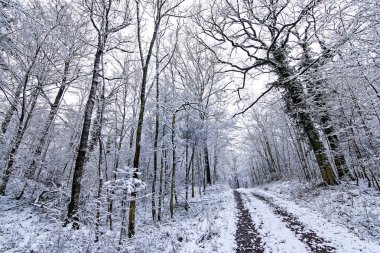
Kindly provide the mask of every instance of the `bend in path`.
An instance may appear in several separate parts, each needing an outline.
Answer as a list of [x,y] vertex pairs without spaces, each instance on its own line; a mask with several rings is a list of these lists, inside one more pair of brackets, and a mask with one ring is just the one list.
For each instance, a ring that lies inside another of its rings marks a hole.
[[238,210],[237,215],[238,223],[237,221],[236,242],[237,246],[236,253],[263,253],[264,251],[263,246],[262,248],[261,238],[253,222],[249,213],[249,210],[245,208],[242,200],[241,195],[238,191],[235,190],[234,193],[235,200],[237,204],[237,208]]

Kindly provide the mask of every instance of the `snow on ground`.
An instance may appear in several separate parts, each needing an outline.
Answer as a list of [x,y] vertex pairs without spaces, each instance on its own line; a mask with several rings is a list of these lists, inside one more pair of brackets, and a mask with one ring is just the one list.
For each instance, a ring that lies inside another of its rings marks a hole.
[[71,252],[81,252],[91,244],[92,240],[90,236],[90,231],[84,227],[77,231],[72,231],[67,228],[63,228],[61,223],[56,219],[57,213],[52,210],[48,210],[29,204],[22,200],[17,200],[7,197],[0,196],[0,252],[13,253],[36,252],[40,253],[61,252],[65,252],[65,248]]
[[216,252],[227,253],[234,252],[236,245],[235,241],[236,223],[236,206],[231,189],[223,189],[213,186],[207,190],[207,195],[199,196],[189,201],[191,207],[187,214],[181,206],[177,208],[174,220],[160,223],[159,227],[143,225],[138,231],[139,235],[135,240],[131,242],[127,248],[131,252],[160,252],[167,253],[171,252],[194,253]]
[[242,194],[242,198],[244,202],[245,207],[249,209],[252,220],[261,236],[263,245],[266,252],[296,253],[306,253],[308,252],[305,245],[298,239],[296,237],[292,231],[287,228],[284,222],[282,222],[280,218],[273,214],[269,206],[264,203],[256,198],[252,198],[250,194],[250,190],[246,189],[241,189],[239,190]]
[[224,192],[216,194],[213,194],[212,199],[204,199],[208,202],[205,216],[200,220],[193,220],[193,229],[188,229],[191,233],[188,238],[189,239],[178,252],[188,253],[193,252],[214,252],[227,253],[234,252],[234,248],[236,248],[235,236],[236,228],[236,206],[232,194],[232,189]]
[[[37,253],[52,252],[62,253],[91,252],[115,252],[120,248],[119,252],[150,253],[160,252],[201,253],[219,252],[224,253],[235,252],[236,214],[237,212],[232,190],[218,185],[208,188],[207,194],[190,199],[190,209],[185,212],[183,199],[179,193],[179,202],[176,207],[174,219],[168,219],[168,202],[164,206],[166,211],[163,222],[153,223],[149,215],[149,196],[144,201],[140,200],[137,224],[137,236],[133,239],[129,239],[119,247],[118,242],[120,228],[110,231],[103,227],[103,234],[99,243],[94,243],[94,229],[89,226],[82,225],[80,230],[74,231],[62,227],[63,210],[32,205],[22,200],[17,200],[7,197],[0,197],[0,253],[31,252]],[[354,253],[358,252],[373,253],[380,252],[380,197],[379,193],[364,186],[344,185],[333,187],[316,187],[311,185],[292,182],[279,182],[252,189],[240,189],[245,206],[249,211],[262,240],[263,246],[266,252],[295,253],[309,252],[307,246],[299,240],[278,215],[273,213],[272,206],[249,193],[254,192],[265,197],[294,216],[310,230],[315,231],[317,235],[327,240],[335,248],[337,253]],[[121,224],[116,219],[114,224]],[[143,210],[146,214],[142,215]]]
[[[15,200],[8,197],[0,197],[0,253],[30,252],[47,253],[54,252],[61,253],[94,252],[102,252],[106,253],[117,252],[118,248],[123,252],[153,252],[181,252],[185,253],[224,252],[234,252],[235,245],[236,219],[236,208],[233,197],[232,190],[214,186],[207,190],[207,194],[190,200],[191,209],[186,213],[183,206],[177,206],[174,220],[166,219],[160,223],[145,222],[150,219],[147,214],[145,218],[137,220],[137,235],[134,239],[126,241],[122,246],[118,246],[119,228],[112,232],[103,228],[104,233],[99,244],[94,243],[94,229],[83,224],[78,231],[73,231],[68,227],[62,227],[62,211],[34,206],[22,200]],[[114,220],[115,224],[120,222]]]
[[333,187],[320,187],[316,188],[309,185],[296,184],[293,182],[279,182],[279,183],[267,185],[261,189],[255,188],[254,192],[272,198],[274,203],[284,208],[289,212],[295,215],[303,223],[308,227],[316,232],[322,237],[330,241],[332,246],[336,248],[338,252],[347,253],[364,252],[369,253],[371,252],[376,253],[380,252],[379,233],[378,234],[380,219],[380,199],[379,193],[362,186],[358,187],[353,185],[344,185]]

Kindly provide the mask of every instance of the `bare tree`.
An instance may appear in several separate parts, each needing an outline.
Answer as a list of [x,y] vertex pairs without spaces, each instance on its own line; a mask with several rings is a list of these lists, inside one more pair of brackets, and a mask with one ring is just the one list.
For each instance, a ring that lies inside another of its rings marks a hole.
[[[57,22],[43,27],[44,29],[40,30],[31,24],[34,22],[46,22],[40,15],[34,19],[27,14],[20,12],[20,16],[23,20],[22,27],[19,34],[16,33],[14,40],[18,40],[19,44],[12,49],[12,55],[20,65],[21,73],[15,70],[11,71],[18,84],[10,106],[7,111],[2,126],[2,136],[6,132],[8,127],[15,112],[17,112],[18,119],[16,132],[11,142],[11,146],[6,159],[6,167],[0,185],[0,194],[4,196],[9,179],[13,172],[16,155],[20,146],[27,128],[32,117],[32,113],[43,88],[47,81],[46,78],[48,74],[50,63],[48,53],[49,49],[45,48],[47,41],[51,38],[52,34],[61,24],[61,19],[57,17]],[[37,2],[36,6],[31,6],[30,14],[40,14],[42,8]],[[25,44],[25,37],[32,38],[29,42],[29,44]],[[28,94],[29,87],[31,87],[32,92]],[[28,102],[28,95],[31,96]],[[38,20],[40,18],[43,20]]]
[[[289,114],[295,118],[299,127],[305,134],[317,160],[323,180],[326,184],[332,185],[337,184],[337,180],[322,140],[305,99],[306,95],[301,81],[297,78],[307,71],[312,65],[325,58],[327,54],[322,54],[307,66],[298,70],[292,65],[289,47],[295,46],[291,39],[295,30],[302,28],[310,14],[318,5],[319,1],[313,1],[300,5],[292,1],[282,3],[272,2],[259,1],[223,1],[213,2],[211,14],[205,18],[201,14],[198,23],[203,28],[203,33],[210,37],[220,44],[225,45],[233,52],[238,52],[246,57],[248,61],[252,63],[226,60],[212,48],[208,46],[220,62],[230,67],[230,71],[243,74],[243,84],[238,90],[239,94],[244,87],[251,71],[259,70],[263,71],[270,70],[277,75],[277,80],[267,85],[270,87],[258,99],[276,88],[284,91],[284,98]],[[244,113],[258,101],[256,100],[240,113]],[[326,50],[330,50],[346,41],[344,40]],[[224,18],[217,18],[219,14]],[[208,44],[200,38],[206,46]],[[233,32],[237,29],[237,33]]]
[[[156,0],[151,7],[154,14],[153,27],[152,35],[150,36],[146,52],[144,51],[142,43],[143,35],[141,30],[142,22],[140,9],[141,5],[141,1],[136,1],[136,10],[137,32],[137,36],[142,72],[142,78],[140,88],[140,105],[136,130],[135,151],[133,162],[133,170],[134,168],[133,178],[138,179],[140,161],[141,143],[146,100],[146,88],[148,80],[149,66],[153,54],[154,44],[155,44],[159,29],[162,22],[169,18],[173,11],[179,7],[183,0],[177,1],[171,4],[167,1],[161,0]],[[130,202],[129,214],[128,237],[133,237],[135,233],[136,196],[137,192],[135,191],[130,194],[132,199]]]
[[114,9],[117,2],[112,0],[106,0],[99,2],[91,0],[85,0],[84,3],[91,22],[96,32],[97,36],[96,52],[95,52],[92,77],[89,96],[85,108],[83,119],[83,123],[78,150],[74,170],[71,191],[71,198],[68,209],[65,225],[73,221],[73,229],[79,229],[79,219],[78,214],[79,200],[81,189],[81,182],[88,149],[88,142],[92,119],[92,115],[99,83],[100,82],[101,64],[101,59],[105,52],[107,41],[110,35],[117,32],[126,27],[130,24],[129,9],[128,1],[124,3],[125,5],[122,20],[119,24],[113,25],[111,21]]

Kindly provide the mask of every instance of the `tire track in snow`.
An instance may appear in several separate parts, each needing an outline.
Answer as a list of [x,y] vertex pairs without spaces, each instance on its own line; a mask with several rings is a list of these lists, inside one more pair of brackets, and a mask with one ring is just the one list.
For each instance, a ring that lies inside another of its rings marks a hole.
[[263,253],[264,251],[263,246],[262,248],[261,238],[253,222],[249,213],[249,210],[245,208],[240,193],[235,190],[234,193],[235,200],[237,204],[237,208],[238,210],[237,215],[238,223],[237,221],[236,240],[237,247],[236,252],[239,253]]
[[269,205],[272,209],[274,214],[278,215],[290,230],[294,232],[298,238],[310,248],[311,252],[318,253],[330,253],[335,252],[335,248],[328,245],[326,240],[318,236],[314,231],[307,228],[293,215],[289,213],[283,208],[275,204],[268,198],[261,195],[255,193],[251,193],[253,197],[254,197],[264,202]]

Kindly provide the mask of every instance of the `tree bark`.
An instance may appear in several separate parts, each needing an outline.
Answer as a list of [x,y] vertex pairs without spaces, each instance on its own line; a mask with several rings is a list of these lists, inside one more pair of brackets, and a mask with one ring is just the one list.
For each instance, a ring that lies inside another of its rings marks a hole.
[[[191,165],[191,195],[193,199],[195,196],[195,174],[194,161]],[[195,144],[192,149],[192,156],[194,156],[195,150]]]
[[[140,3],[136,1],[137,5],[136,10],[137,14],[137,34],[141,61],[142,67],[142,77],[140,95],[140,108],[136,132],[135,152],[134,156],[133,165],[134,170],[133,177],[134,179],[138,179],[140,154],[141,148],[141,140],[144,117],[146,97],[145,97],[148,74],[149,65],[152,55],[154,43],[155,43],[162,16],[161,17],[162,3],[161,2],[157,3],[157,10],[156,16],[154,20],[155,24],[154,25],[153,34],[149,46],[145,61],[144,62],[143,55],[141,44],[141,25],[139,5]],[[131,198],[129,212],[128,237],[131,238],[135,235],[135,222],[136,204],[136,200],[137,192],[135,191],[131,193]]]
[[[287,103],[287,107],[292,116],[296,117],[298,126],[303,130],[307,137],[316,158],[321,174],[323,181],[328,185],[334,185],[338,184],[333,168],[328,159],[325,148],[306,104],[304,91],[302,85],[296,81],[289,81],[289,78],[292,78],[292,72],[286,60],[285,51],[281,48],[273,51],[273,56],[277,63],[275,69],[279,77],[280,86],[285,89],[286,93],[285,98],[285,102]],[[280,83],[286,83],[285,85]]]
[[100,73],[100,63],[103,52],[104,46],[107,36],[102,39],[99,33],[98,38],[97,50],[95,54],[93,69],[92,79],[89,96],[86,105],[83,119],[83,123],[80,140],[78,148],[78,153],[76,158],[71,189],[71,198],[68,207],[67,215],[65,225],[73,221],[73,229],[79,229],[79,219],[78,214],[79,200],[81,189],[81,182],[83,174],[86,159],[86,155],[88,151],[88,142],[92,119],[92,115],[94,107],[96,96],[97,91],[99,83]]
[[23,83],[20,83],[17,87],[14,96],[14,98],[10,106],[5,115],[4,120],[1,125],[1,129],[2,139],[8,128],[8,126],[17,107],[16,107],[22,91],[23,87]]
[[100,233],[100,225],[101,221],[100,216],[101,200],[103,184],[104,178],[102,169],[103,159],[103,146],[101,138],[101,134],[100,134],[98,139],[99,143],[99,150],[98,169],[98,174],[99,178],[98,185],[98,192],[96,198],[96,207],[95,226],[95,237],[94,241],[95,243],[99,241]]
[[176,156],[175,137],[175,130],[176,116],[175,113],[172,117],[172,132],[171,136],[172,148],[172,169],[171,178],[170,197],[170,201],[169,205],[170,213],[170,217],[173,218],[174,214],[174,199],[175,189],[176,169]]
[[209,154],[207,145],[207,141],[205,144],[204,151],[205,168],[206,179],[206,183],[209,185],[211,185],[212,182],[211,177],[211,171],[209,158]]
[[31,64],[26,71],[24,77],[24,82],[22,82],[17,86],[12,103],[7,111],[5,115],[4,120],[1,125],[1,137],[2,139],[7,130],[13,115],[17,108],[18,101],[22,91],[24,94],[25,85],[27,85],[31,72],[37,61],[37,57],[38,57],[41,50],[42,44],[40,44],[36,49],[32,59]]
[[[164,153],[165,154],[161,156],[161,162],[159,180],[159,186],[158,205],[158,212],[157,217],[158,221],[161,221],[162,219],[162,210],[163,188],[164,172],[165,168],[165,164],[164,157],[166,157],[165,153],[167,152],[164,149],[164,144],[162,144],[162,149]],[[165,131],[163,131],[163,136],[165,133]]]
[[[99,148],[98,169],[98,189],[96,205],[96,213],[95,220],[96,218],[95,227],[95,237],[94,241],[97,242],[99,241],[100,233],[100,222],[101,224],[100,218],[101,198],[102,194],[104,177],[102,166],[104,161],[106,165],[105,153],[103,155],[104,150],[104,146],[102,140],[102,132],[103,122],[104,117],[103,117],[106,105],[105,96],[105,79],[103,74],[102,85],[100,92],[100,99],[98,102],[98,109],[97,107],[98,112],[97,119],[98,124],[97,140],[99,144]],[[102,68],[104,71],[104,60],[102,54],[101,60]]]
[[38,144],[33,154],[33,159],[29,167],[25,172],[25,176],[28,178],[32,178],[34,174],[36,169],[44,147],[46,143],[50,127],[58,111],[60,102],[61,102],[65,90],[67,85],[67,80],[69,69],[70,64],[69,61],[65,61],[64,66],[64,70],[62,79],[61,84],[54,101],[52,105],[51,106],[49,114],[44,126],[44,127],[39,139]]
[[155,126],[155,133],[154,137],[153,154],[153,169],[152,190],[152,199],[151,203],[152,209],[152,219],[155,220],[156,214],[156,205],[155,200],[156,196],[156,182],[157,178],[158,160],[157,150],[158,146],[159,126],[159,91],[160,93],[159,84],[159,61],[158,57],[159,49],[159,44],[157,41],[156,46],[156,105]]
[[320,136],[313,122],[310,114],[307,110],[302,97],[303,93],[302,87],[297,83],[293,82],[288,85],[287,90],[290,96],[292,102],[296,107],[298,109],[297,116],[300,126],[306,134],[315,156],[320,170],[323,181],[328,185],[334,185],[338,184],[333,168],[330,163],[327,156],[325,148],[320,138]]
[[20,119],[18,125],[16,134],[13,139],[11,145],[11,149],[8,155],[7,160],[6,167],[1,180],[0,185],[0,195],[5,195],[6,188],[14,169],[15,156],[16,156],[26,130],[29,124],[35,106],[43,84],[39,80],[35,91],[32,95],[32,99],[30,108],[28,113],[26,110],[26,90],[29,79],[29,73],[25,76],[22,93],[23,94]]
[[[188,158],[188,148],[189,150],[188,143],[188,138],[186,138],[185,151],[185,198],[186,202],[185,206],[185,210],[188,211],[188,203],[189,183],[189,175],[190,165],[192,165],[187,163],[189,163]],[[188,120],[188,116],[187,119]],[[186,122],[188,123],[188,121]]]

